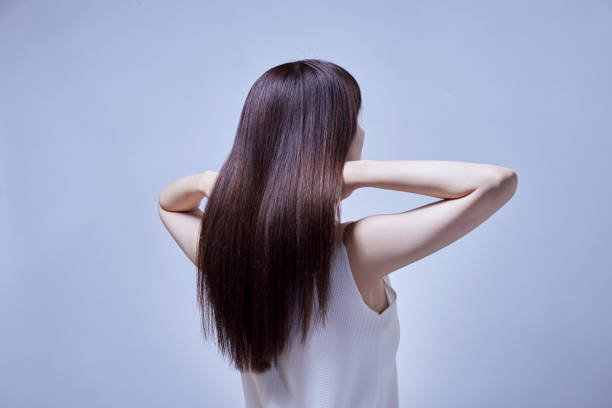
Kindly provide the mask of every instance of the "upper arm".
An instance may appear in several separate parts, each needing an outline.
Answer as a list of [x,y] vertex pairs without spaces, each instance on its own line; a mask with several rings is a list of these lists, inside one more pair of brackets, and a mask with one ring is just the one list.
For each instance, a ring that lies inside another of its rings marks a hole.
[[203,211],[199,208],[186,212],[176,212],[164,210],[158,203],[158,210],[160,218],[168,231],[182,250],[195,265],[197,265],[196,255],[200,231],[201,221]]
[[351,254],[352,271],[363,281],[375,282],[386,275],[433,253],[455,241],[477,227],[507,202],[515,192],[517,184],[517,175],[513,172],[495,179],[489,183],[460,198],[440,200],[405,212],[393,214],[380,214],[368,216],[346,225],[345,245]]

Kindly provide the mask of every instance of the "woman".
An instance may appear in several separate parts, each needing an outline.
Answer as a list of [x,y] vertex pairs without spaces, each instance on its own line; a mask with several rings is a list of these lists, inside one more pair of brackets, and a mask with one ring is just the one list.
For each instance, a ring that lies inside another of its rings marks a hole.
[[[285,63],[269,69],[255,82],[246,99],[231,152],[218,173],[211,170],[181,178],[164,189],[159,195],[159,212],[162,222],[198,270],[197,288],[204,335],[214,333],[220,349],[241,373],[246,407],[398,407],[398,394],[395,358],[400,338],[395,293],[388,274],[439,250],[474,229],[510,199],[517,186],[517,175],[510,169],[494,165],[461,162],[413,160],[387,161],[361,160],[364,132],[358,121],[362,98],[357,82],[346,70],[330,62],[312,59]],[[375,187],[428,195],[443,199],[403,213],[371,215],[352,222],[340,223],[340,202],[360,187]],[[198,208],[204,196],[207,200],[204,213]]]

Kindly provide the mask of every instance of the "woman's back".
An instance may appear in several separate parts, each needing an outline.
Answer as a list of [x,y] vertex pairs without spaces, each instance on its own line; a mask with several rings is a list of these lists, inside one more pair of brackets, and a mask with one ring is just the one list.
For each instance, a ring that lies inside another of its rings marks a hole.
[[[396,362],[396,355],[399,344],[400,330],[396,302],[397,295],[392,287],[388,276],[383,278],[389,306],[379,314],[364,303],[351,271],[345,244],[341,240],[335,249],[330,274],[330,297],[326,325],[313,327],[303,345],[297,337],[280,356],[278,365],[261,374],[241,372],[246,408],[265,407],[305,408],[328,407],[399,407]],[[342,223],[343,230],[347,223]]]

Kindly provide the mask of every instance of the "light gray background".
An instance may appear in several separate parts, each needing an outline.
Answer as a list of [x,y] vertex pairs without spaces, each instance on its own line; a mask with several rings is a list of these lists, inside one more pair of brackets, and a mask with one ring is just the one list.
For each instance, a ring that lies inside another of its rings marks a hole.
[[[0,4],[0,92],[2,252],[0,263],[0,407],[199,407],[242,406],[241,379],[212,345],[201,338],[196,304],[195,269],[162,226],[156,210],[159,190],[179,177],[209,169],[218,170],[229,152],[245,97],[255,79],[273,65],[299,58],[324,58],[342,65],[356,77],[363,91],[364,158],[379,160],[428,159],[493,163],[512,168],[519,174],[519,188],[510,202],[476,230],[446,248],[390,275],[398,296],[401,335],[398,362],[401,407],[612,407],[610,208],[612,81],[612,5],[609,1],[403,2],[298,2],[5,1]],[[364,188],[343,203],[344,221],[375,213],[404,211],[438,199],[398,192]]]

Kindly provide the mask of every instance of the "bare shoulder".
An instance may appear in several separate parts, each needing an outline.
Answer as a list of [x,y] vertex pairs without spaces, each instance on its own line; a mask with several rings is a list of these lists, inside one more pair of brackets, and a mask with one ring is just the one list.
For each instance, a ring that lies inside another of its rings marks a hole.
[[353,238],[355,221],[345,223],[343,238],[343,243],[346,249],[350,270],[358,290],[360,293],[364,304],[377,313],[382,313],[389,305],[385,292],[383,282],[381,277],[377,277],[377,274],[369,273],[368,266],[361,263],[359,255],[355,253],[357,250]]
[[356,237],[356,233],[364,233],[358,229],[359,224],[363,220],[354,220],[346,223],[343,232],[343,243],[345,247],[353,276],[358,285],[366,289],[376,286],[383,277],[376,273],[370,273],[369,268],[375,265],[368,261],[368,254],[363,252],[364,244],[362,237]]

